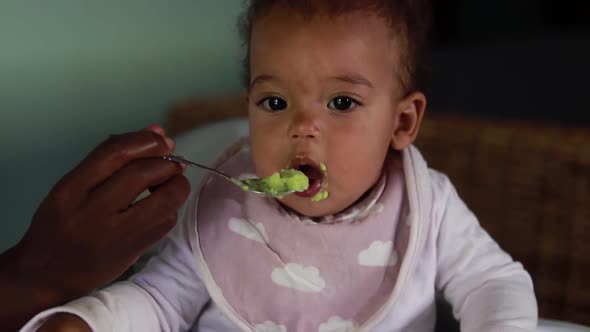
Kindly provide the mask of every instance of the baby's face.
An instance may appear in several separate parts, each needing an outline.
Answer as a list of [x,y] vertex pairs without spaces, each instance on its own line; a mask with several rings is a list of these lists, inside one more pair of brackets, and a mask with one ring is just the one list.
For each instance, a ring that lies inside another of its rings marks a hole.
[[[305,20],[282,9],[276,8],[256,19],[251,40],[251,82],[248,100],[251,141],[257,176],[266,177],[279,170],[304,164],[317,169],[322,162],[327,166],[328,175],[319,182],[312,178],[311,189],[304,196],[290,195],[280,199],[284,204],[305,215],[313,217],[336,213],[351,205],[378,180],[396,125],[396,106],[400,96],[399,85],[395,77],[399,49],[385,20],[359,13],[333,18],[318,16],[310,20]],[[318,184],[328,185],[329,198],[316,203],[310,199]]]

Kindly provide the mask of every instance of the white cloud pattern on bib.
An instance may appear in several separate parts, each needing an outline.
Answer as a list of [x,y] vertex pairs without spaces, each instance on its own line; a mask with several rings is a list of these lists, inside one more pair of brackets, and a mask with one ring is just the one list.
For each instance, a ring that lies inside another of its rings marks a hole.
[[231,218],[228,223],[228,226],[231,231],[248,239],[256,241],[263,244],[267,243],[268,239],[264,225],[262,223],[258,223],[254,226],[246,220],[239,218]]
[[393,241],[375,241],[371,243],[370,247],[362,251],[358,255],[358,264],[365,266],[377,267],[392,266],[396,264],[398,259],[397,254],[393,249]]
[[275,283],[281,286],[294,289],[305,292],[314,293],[322,291],[325,287],[325,280],[321,277],[320,272],[315,266],[309,266],[305,267],[296,263],[290,263],[280,268],[276,268],[272,271],[271,278]]

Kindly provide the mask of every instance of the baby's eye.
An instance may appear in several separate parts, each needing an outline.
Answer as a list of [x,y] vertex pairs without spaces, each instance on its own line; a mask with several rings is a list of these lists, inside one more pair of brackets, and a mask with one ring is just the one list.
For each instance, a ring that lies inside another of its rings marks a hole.
[[360,103],[353,99],[349,97],[341,96],[339,96],[334,98],[329,102],[328,107],[331,109],[341,112],[347,112],[351,111],[355,108],[360,105]]
[[266,110],[270,112],[275,112],[283,110],[287,108],[287,103],[284,99],[277,97],[268,97],[258,102],[257,105],[261,106]]

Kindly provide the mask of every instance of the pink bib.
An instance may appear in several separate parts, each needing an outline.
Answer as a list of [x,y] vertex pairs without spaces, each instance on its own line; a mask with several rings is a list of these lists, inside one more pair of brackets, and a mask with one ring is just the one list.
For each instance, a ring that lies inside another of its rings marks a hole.
[[[374,200],[364,207],[353,206],[335,222],[318,223],[288,213],[276,200],[246,193],[222,179],[213,176],[205,178],[198,197],[196,221],[200,260],[199,268],[212,299],[235,322],[244,329],[259,331],[317,331],[321,332],[354,331],[370,320],[379,318],[389,302],[408,243],[410,227],[405,223],[406,206],[404,178],[400,163],[389,155],[380,181],[369,196]],[[217,168],[235,176],[254,173],[249,147],[243,144],[227,152]]]

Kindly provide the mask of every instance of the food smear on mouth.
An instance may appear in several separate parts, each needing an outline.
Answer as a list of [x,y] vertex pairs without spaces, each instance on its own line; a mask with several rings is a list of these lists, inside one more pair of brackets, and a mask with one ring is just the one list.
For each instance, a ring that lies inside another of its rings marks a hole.
[[[327,199],[329,195],[327,188],[327,183],[325,183],[323,190],[320,191],[311,198],[313,202],[318,202]],[[327,177],[327,167],[324,163],[320,163],[320,170],[322,171],[324,179],[328,178]]]
[[311,198],[313,202],[318,202],[322,200],[324,200],[328,198],[329,194],[327,190],[323,190],[319,192]]

